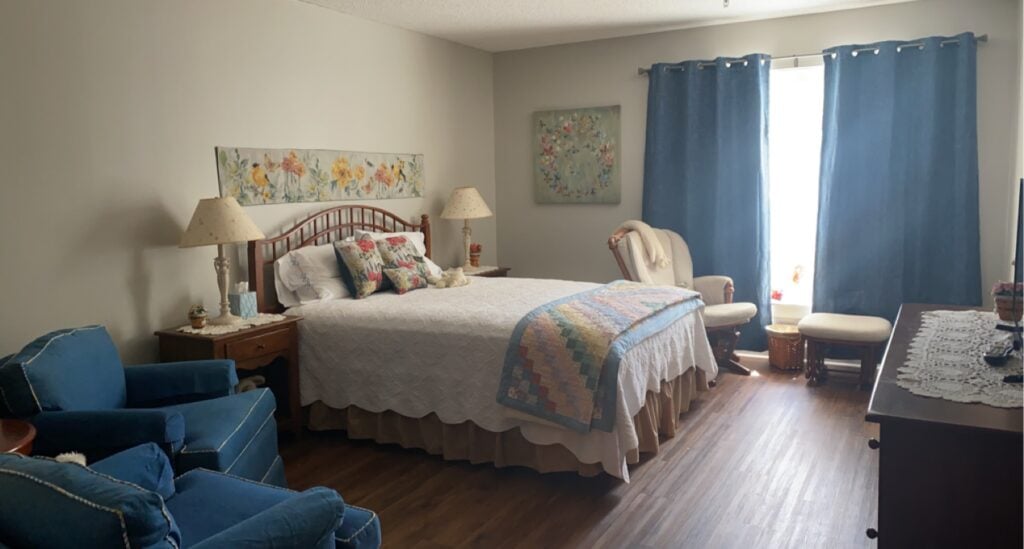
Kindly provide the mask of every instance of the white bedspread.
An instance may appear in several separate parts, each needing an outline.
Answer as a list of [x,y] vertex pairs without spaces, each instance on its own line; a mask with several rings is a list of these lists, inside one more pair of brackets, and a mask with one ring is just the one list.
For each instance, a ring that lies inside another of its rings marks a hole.
[[500,432],[518,427],[526,439],[537,445],[564,444],[582,463],[601,463],[607,473],[628,480],[626,452],[639,446],[632,418],[643,405],[647,389],[659,389],[661,381],[673,379],[692,367],[702,368],[712,380],[718,373],[701,315],[693,312],[630,350],[620,364],[616,428],[610,433],[597,431],[581,434],[499,405],[495,400],[506,350],[514,327],[524,315],[544,303],[598,286],[592,283],[518,278],[473,278],[470,285],[451,289],[428,288],[401,295],[386,291],[361,300],[343,299],[298,306],[286,313],[305,317],[300,323],[300,393],[303,406],[319,400],[336,409],[354,405],[372,412],[390,410],[415,419],[435,412],[444,423],[459,423],[468,420],[489,431]]

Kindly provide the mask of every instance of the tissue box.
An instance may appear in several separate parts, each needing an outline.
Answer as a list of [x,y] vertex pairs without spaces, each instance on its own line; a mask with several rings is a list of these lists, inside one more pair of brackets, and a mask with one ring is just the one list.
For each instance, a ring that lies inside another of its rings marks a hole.
[[231,313],[244,319],[252,318],[258,316],[256,292],[243,292],[241,293],[229,293],[228,297]]

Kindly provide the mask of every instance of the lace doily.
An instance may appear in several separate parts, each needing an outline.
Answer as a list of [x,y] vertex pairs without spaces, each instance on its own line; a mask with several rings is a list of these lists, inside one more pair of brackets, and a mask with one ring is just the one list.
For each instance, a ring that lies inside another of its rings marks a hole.
[[272,314],[262,314],[248,319],[243,319],[240,323],[228,325],[216,325],[208,324],[204,328],[198,329],[193,328],[189,325],[179,327],[177,331],[190,334],[205,335],[221,335],[241,331],[252,327],[271,323],[283,320],[288,317],[284,315]]
[[1020,384],[1003,383],[1002,378],[1007,375],[1022,373],[1022,360],[1018,351],[1004,367],[993,367],[984,362],[983,356],[994,344],[1009,343],[1010,333],[994,330],[997,319],[994,313],[974,311],[929,311],[922,314],[921,327],[911,343],[906,364],[898,369],[897,385],[914,394],[964,403],[980,403],[999,408],[1020,408],[1024,403],[1024,393]]

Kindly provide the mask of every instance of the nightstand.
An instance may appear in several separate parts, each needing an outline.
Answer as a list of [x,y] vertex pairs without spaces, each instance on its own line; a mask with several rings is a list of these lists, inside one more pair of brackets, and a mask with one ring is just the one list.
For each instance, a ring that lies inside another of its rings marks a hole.
[[299,395],[298,322],[302,317],[289,317],[285,320],[244,329],[236,332],[219,335],[205,335],[182,333],[173,328],[156,332],[159,342],[159,358],[161,362],[170,362],[213,359],[234,359],[240,379],[255,374],[263,375],[277,402],[277,418],[279,430],[285,430],[297,435],[301,434],[302,419]]
[[486,266],[477,267],[466,269],[464,267],[464,274],[468,276],[491,277],[507,277],[510,270],[510,267]]

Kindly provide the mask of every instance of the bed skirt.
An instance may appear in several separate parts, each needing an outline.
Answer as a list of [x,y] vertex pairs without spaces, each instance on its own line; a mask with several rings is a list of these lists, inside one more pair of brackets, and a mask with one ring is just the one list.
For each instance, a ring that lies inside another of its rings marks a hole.
[[[541,472],[575,472],[583,476],[596,476],[604,471],[600,463],[582,463],[562,444],[536,445],[525,439],[518,428],[498,433],[486,430],[469,421],[457,424],[444,424],[434,413],[418,419],[407,417],[392,411],[371,412],[352,406],[337,410],[318,400],[308,407],[308,427],[313,431],[344,430],[351,439],[371,439],[382,444],[393,443],[406,448],[418,448],[448,460],[464,460],[475,464],[490,463],[497,467],[522,466]],[[660,392],[648,391],[643,406],[634,418],[640,448],[630,451],[626,457],[628,465],[639,462],[639,453],[657,454],[661,437],[674,437],[681,413],[688,411],[698,392],[707,390],[707,379],[704,371],[692,368],[672,380],[661,382]]]

